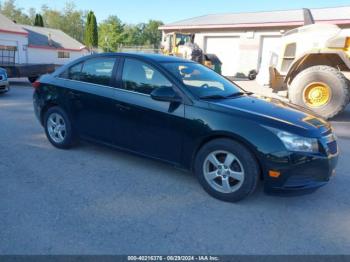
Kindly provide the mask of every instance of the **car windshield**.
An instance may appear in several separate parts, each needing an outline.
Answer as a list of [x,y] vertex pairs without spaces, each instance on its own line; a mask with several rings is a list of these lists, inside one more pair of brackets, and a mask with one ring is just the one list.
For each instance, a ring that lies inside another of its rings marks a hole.
[[238,95],[244,93],[244,90],[243,90],[225,78],[216,73],[212,70],[202,65],[195,63],[185,63],[163,63],[164,67],[170,71],[174,75],[185,85],[192,94],[199,98],[205,99],[206,98],[224,98]]

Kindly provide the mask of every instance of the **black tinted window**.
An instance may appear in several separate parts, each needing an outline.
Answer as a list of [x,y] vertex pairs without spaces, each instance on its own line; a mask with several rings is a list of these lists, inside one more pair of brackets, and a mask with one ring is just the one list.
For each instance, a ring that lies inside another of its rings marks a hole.
[[73,80],[80,80],[81,69],[82,67],[82,62],[71,67],[67,70],[63,72],[60,76],[60,77]]
[[158,87],[165,86],[171,87],[172,85],[160,72],[149,65],[140,61],[133,59],[125,59],[122,78],[123,84],[124,89],[133,91],[145,94],[150,94],[154,89]]
[[98,84],[103,85],[110,85],[110,81],[113,73],[113,69],[116,59],[114,58],[97,58],[95,59],[91,59],[84,62],[80,77],[80,80],[86,82]]

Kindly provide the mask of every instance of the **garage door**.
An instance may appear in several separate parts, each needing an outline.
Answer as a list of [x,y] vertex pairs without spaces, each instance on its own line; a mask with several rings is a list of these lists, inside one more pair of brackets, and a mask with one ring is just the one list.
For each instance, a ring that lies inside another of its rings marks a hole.
[[208,53],[216,54],[223,64],[222,67],[222,74],[225,76],[235,76],[237,72],[238,68],[239,52],[239,37],[206,37],[206,45],[205,52]]
[[275,64],[279,60],[277,60],[280,50],[281,45],[280,40],[281,38],[278,36],[264,36],[262,38],[260,52],[260,57],[259,74],[257,78],[257,80],[260,84],[264,85],[268,85],[269,83],[269,68],[271,64]]

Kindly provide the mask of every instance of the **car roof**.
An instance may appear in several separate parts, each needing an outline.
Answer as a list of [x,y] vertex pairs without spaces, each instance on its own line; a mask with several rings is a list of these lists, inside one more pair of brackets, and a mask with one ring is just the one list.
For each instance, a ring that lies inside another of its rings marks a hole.
[[141,59],[149,60],[155,62],[161,63],[166,62],[172,62],[189,63],[193,62],[193,61],[173,56],[167,56],[159,54],[138,53],[119,53],[115,52],[117,53],[107,53],[95,54],[90,57],[97,57],[114,55],[126,57],[143,58]]
[[112,52],[108,52],[106,53],[98,53],[81,57],[57,69],[53,74],[53,75],[57,76],[63,72],[68,68],[78,63],[83,62],[89,59],[97,58],[107,56],[118,56],[126,58],[126,57],[137,58],[156,63],[194,63],[193,61],[173,56],[168,56],[157,54],[135,53],[124,53]]

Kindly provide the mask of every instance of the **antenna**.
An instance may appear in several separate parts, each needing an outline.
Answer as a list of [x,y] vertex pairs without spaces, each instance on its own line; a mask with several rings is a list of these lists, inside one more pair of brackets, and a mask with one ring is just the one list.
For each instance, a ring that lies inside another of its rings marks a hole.
[[307,8],[303,8],[304,24],[304,25],[308,25],[315,24],[315,23],[311,10]]

